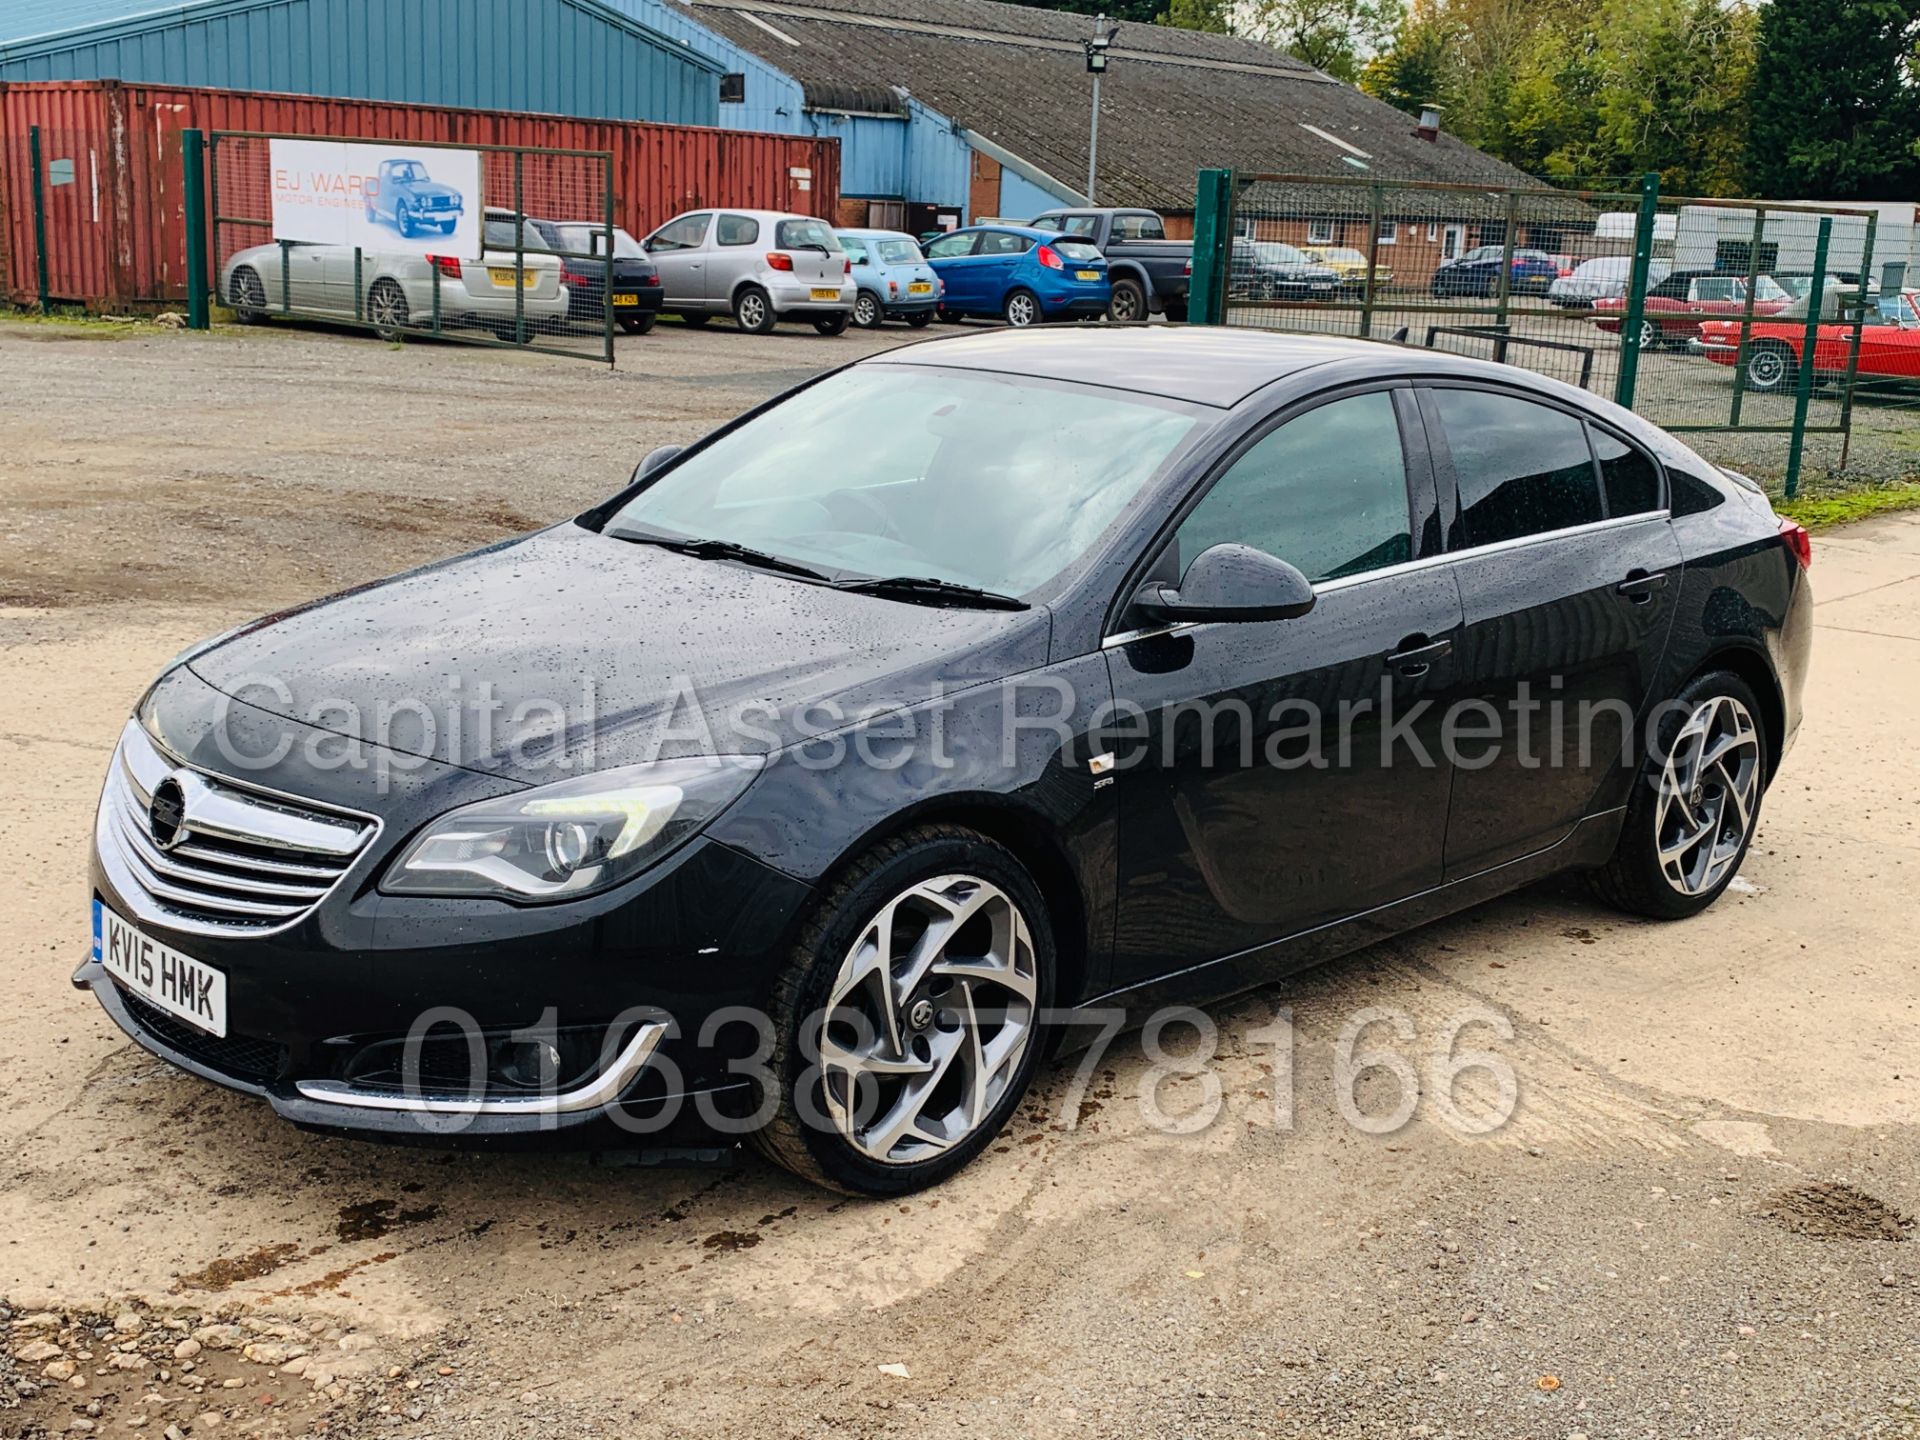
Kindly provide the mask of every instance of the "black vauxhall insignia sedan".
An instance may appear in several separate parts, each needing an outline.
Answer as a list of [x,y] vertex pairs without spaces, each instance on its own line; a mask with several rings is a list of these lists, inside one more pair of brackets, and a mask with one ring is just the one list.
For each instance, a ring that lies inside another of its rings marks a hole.
[[92,955],[75,976],[135,1040],[188,1071],[260,1097],[298,1125],[399,1138],[456,1131],[469,1139],[715,1153],[741,1135],[799,1174],[854,1192],[899,1193],[937,1181],[980,1153],[1021,1098],[1050,1039],[1101,1006],[1128,1014],[1231,994],[1552,873],[1584,869],[1607,901],[1656,918],[1695,914],[1732,881],[1797,718],[1810,638],[1807,539],[1754,488],[1627,412],[1539,375],[1368,343],[1159,327],[967,336],[895,350],[818,378],[687,448],[650,455],[627,490],[576,520],[246,625],[184,653],[139,701],[112,762],[94,832]]

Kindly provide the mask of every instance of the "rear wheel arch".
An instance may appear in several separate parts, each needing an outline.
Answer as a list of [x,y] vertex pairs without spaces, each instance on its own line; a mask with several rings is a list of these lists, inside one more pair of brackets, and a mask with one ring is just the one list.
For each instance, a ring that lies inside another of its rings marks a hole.
[[1784,744],[1785,704],[1780,685],[1770,662],[1762,652],[1746,645],[1729,645],[1709,653],[1676,688],[1676,693],[1706,674],[1722,671],[1734,674],[1752,690],[1762,709],[1761,722],[1764,732],[1767,783],[1771,783],[1781,761]]

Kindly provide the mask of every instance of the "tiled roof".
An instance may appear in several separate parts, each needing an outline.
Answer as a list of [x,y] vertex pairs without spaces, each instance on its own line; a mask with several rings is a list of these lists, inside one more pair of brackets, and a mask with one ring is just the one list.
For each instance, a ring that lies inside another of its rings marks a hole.
[[[1126,23],[1118,28],[1102,89],[1098,197],[1102,203],[1192,209],[1197,170],[1208,167],[1359,178],[1464,182],[1498,187],[1534,185],[1528,176],[1446,134],[1432,142],[1416,137],[1411,118],[1263,43],[1166,27]],[[1087,16],[980,0],[671,0],[685,13],[803,83],[810,108],[901,112],[897,88],[1078,191],[1084,186],[1091,86],[1080,44],[1094,29]]]

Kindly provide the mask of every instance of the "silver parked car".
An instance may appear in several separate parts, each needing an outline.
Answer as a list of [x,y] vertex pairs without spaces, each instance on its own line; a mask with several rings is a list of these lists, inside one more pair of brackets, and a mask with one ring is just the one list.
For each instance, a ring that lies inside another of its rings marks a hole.
[[857,292],[849,261],[831,227],[821,219],[779,212],[744,210],[701,210],[680,215],[651,234],[643,244],[658,268],[664,293],[662,308],[697,326],[718,314],[732,314],[742,331],[766,334],[781,319],[809,319],[821,334],[838,335],[847,328]]
[[553,334],[566,326],[569,302],[557,256],[531,251],[547,243],[529,228],[521,264],[526,292],[517,307],[513,212],[489,210],[485,218],[482,255],[478,260],[405,253],[360,252],[358,307],[356,303],[355,249],[345,246],[293,243],[283,256],[278,243],[250,247],[231,256],[221,270],[220,294],[243,323],[255,323],[282,309],[298,315],[366,321],[385,339],[409,329],[429,329],[434,323],[437,271],[439,324],[446,328],[480,325],[508,338],[514,334],[516,315],[523,316],[529,333]]
[[[1561,276],[1552,282],[1546,295],[1550,302],[1564,309],[1589,309],[1599,299],[1618,299],[1624,296],[1631,274],[1632,256],[1610,256],[1587,260],[1575,267],[1571,274]],[[1649,263],[1649,286],[1657,284],[1671,272],[1670,262],[1653,258]]]

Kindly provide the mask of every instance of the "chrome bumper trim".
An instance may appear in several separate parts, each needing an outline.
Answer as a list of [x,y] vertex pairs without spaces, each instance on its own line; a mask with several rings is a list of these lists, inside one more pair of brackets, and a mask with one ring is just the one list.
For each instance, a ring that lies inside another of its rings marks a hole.
[[295,1089],[304,1098],[322,1103],[366,1109],[442,1115],[505,1116],[528,1117],[576,1114],[610,1105],[619,1099],[648,1063],[669,1028],[663,1022],[642,1024],[614,1059],[593,1081],[572,1090],[550,1094],[537,1093],[476,1098],[468,1095],[427,1093],[412,1095],[362,1089],[341,1081],[313,1080],[296,1082]]

